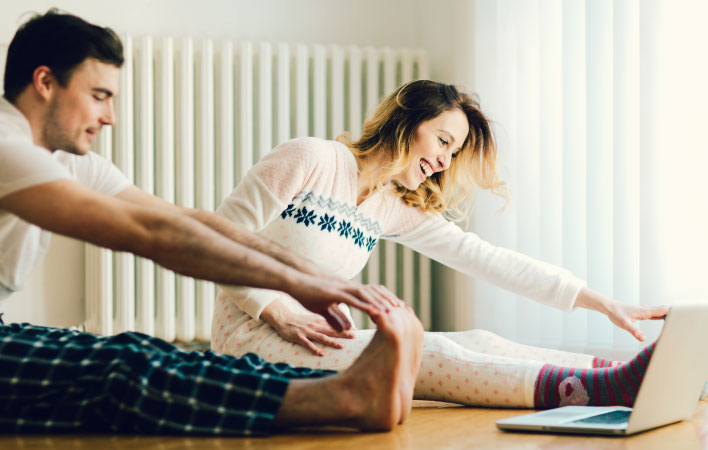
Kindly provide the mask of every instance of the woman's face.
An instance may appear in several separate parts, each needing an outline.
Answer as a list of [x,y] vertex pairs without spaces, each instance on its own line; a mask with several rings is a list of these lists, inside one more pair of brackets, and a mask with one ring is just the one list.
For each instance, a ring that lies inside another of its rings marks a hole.
[[433,174],[447,169],[450,165],[452,155],[459,151],[468,134],[469,128],[467,117],[460,109],[447,110],[436,117],[420,124],[416,132],[410,147],[410,162],[407,168],[392,179],[410,190],[416,190],[420,184]]

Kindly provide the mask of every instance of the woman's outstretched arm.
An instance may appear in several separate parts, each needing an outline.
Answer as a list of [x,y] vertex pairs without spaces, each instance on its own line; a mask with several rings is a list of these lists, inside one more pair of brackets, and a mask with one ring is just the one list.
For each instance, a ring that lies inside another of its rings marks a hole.
[[580,307],[604,313],[616,325],[626,330],[641,342],[646,338],[633,322],[638,320],[663,318],[669,310],[665,306],[649,307],[630,304],[617,301],[588,288],[585,282],[564,268],[535,259],[517,252],[490,244],[471,232],[466,232],[456,225],[438,216],[425,215],[405,206],[399,206],[402,216],[408,216],[408,223],[417,223],[410,217],[415,217],[419,223],[391,239],[461,272],[545,304],[567,311]]

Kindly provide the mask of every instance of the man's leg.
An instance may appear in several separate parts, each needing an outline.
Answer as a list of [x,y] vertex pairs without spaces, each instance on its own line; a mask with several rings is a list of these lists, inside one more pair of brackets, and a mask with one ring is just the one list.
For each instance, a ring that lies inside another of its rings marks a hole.
[[136,333],[123,333],[109,338],[69,330],[11,324],[0,327],[0,430],[14,432],[68,431],[73,430],[151,433],[260,434],[268,432],[291,378],[327,376],[329,372],[267,364],[255,355],[247,355],[242,358],[231,358],[209,352],[184,352],[161,340]]
[[[417,333],[422,335],[422,329],[411,313],[396,312],[380,320],[382,326],[381,337],[367,349],[357,368],[339,376],[292,384],[291,379],[326,377],[330,372],[265,363],[255,355],[234,358],[207,352],[186,353],[163,341],[137,333],[124,333],[110,338],[72,331],[14,324],[0,327],[0,430],[18,432],[85,430],[98,431],[106,430],[151,433],[260,434],[272,431],[274,417],[278,412],[280,426],[307,424],[348,424],[367,429],[387,429],[392,420],[401,421],[410,409],[412,382],[418,370],[420,347],[415,345]],[[304,394],[309,401],[320,398],[324,389],[332,393],[328,411],[298,411],[296,418],[287,416],[293,411],[291,398],[300,398]],[[376,411],[355,408],[363,403],[373,404],[365,395],[374,395],[379,404]],[[376,379],[386,379],[382,386],[367,386],[365,382]],[[334,416],[332,406],[343,406]],[[398,395],[391,397],[394,388]]]

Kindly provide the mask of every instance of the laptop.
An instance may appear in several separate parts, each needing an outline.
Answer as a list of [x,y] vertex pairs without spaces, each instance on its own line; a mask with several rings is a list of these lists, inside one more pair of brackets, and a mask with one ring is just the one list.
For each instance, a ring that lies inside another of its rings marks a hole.
[[708,359],[705,355],[705,344],[708,340],[708,301],[703,303],[679,304],[672,306],[667,317],[651,358],[633,408],[617,407],[567,406],[496,421],[497,427],[502,430],[607,435],[629,435],[688,419],[694,413],[702,388],[708,377]]

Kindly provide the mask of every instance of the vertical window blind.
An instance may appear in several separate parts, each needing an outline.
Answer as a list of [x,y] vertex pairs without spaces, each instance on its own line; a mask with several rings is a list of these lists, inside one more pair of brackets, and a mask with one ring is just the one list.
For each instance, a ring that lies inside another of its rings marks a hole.
[[[474,72],[469,88],[479,94],[482,107],[494,122],[499,148],[501,178],[509,184],[511,200],[502,212],[503,202],[486,192],[480,192],[468,228],[491,242],[564,267],[588,281],[588,286],[617,300],[646,305],[673,303],[685,299],[708,299],[706,252],[708,248],[708,143],[704,130],[708,128],[708,68],[706,54],[708,33],[702,25],[708,17],[706,3],[626,0],[560,1],[483,0],[475,2],[469,24],[474,28]],[[565,314],[475,280],[464,280],[464,293],[456,302],[472,302],[465,328],[483,328],[528,344],[621,357],[636,351],[638,343],[627,333],[616,327],[602,314],[580,310]],[[661,322],[641,323],[650,340],[658,335]]]

